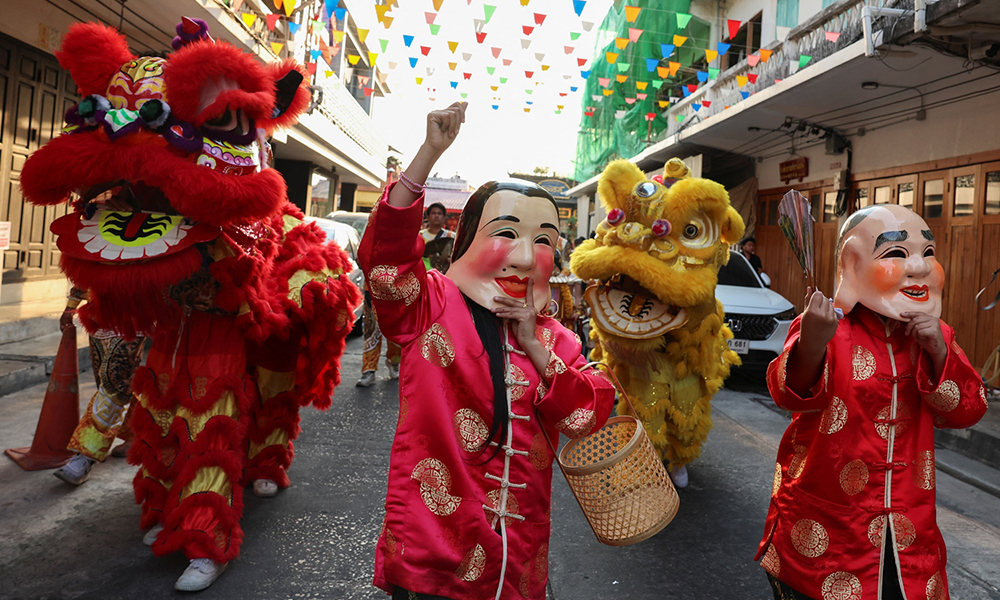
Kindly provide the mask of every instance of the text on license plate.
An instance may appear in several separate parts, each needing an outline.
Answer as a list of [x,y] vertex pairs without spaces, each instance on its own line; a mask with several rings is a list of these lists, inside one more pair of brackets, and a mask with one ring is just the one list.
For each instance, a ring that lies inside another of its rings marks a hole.
[[749,350],[749,340],[743,339],[729,339],[728,342],[730,349],[741,355],[748,354]]

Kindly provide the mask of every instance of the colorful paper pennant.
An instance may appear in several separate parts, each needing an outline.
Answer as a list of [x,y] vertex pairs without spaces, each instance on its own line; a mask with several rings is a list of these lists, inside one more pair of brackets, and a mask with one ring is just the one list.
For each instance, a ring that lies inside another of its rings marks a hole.
[[659,59],[650,58],[646,58],[646,67],[648,72],[654,71],[657,67],[659,63]]
[[798,65],[799,63],[799,69],[803,68],[812,60],[812,56],[803,54],[799,58]]
[[252,28],[258,16],[254,13],[242,13],[241,18],[246,26],[249,28]]
[[678,47],[682,46],[688,38],[685,36],[674,35],[673,38],[673,44]]
[[841,34],[840,32],[836,32],[826,31],[825,36],[826,40],[832,42],[837,42]]
[[629,28],[629,40],[633,43],[637,42],[643,31],[642,29],[634,28]]
[[616,76],[616,81],[619,83],[623,83],[628,79],[628,75],[619,74],[617,75]]
[[625,9],[626,20],[631,23],[635,23],[637,18],[640,13],[641,9],[640,7],[632,6],[626,6]]
[[671,44],[660,44],[661,54],[663,58],[668,58],[672,55],[675,50],[675,45]]
[[586,4],[586,0],[573,0],[573,7],[575,12],[578,17],[582,15],[582,11],[583,11]]
[[606,59],[609,64],[613,64],[616,62],[619,55],[618,53],[610,52],[606,52]]
[[693,16],[690,14],[677,12],[676,16],[677,24],[678,29],[685,29]]
[[727,22],[729,37],[730,40],[734,39],[737,35],[741,26],[741,21],[738,20],[728,19]]
[[485,5],[483,6],[485,18],[483,22],[488,23],[492,17],[496,9],[496,5]]
[[718,52],[714,50],[706,49],[705,54],[706,62],[711,62],[715,60],[718,56]]
[[750,67],[756,67],[760,60],[760,56],[756,54],[752,54],[747,57],[747,60]]
[[284,45],[283,43],[275,42],[271,42],[271,47],[275,55],[280,55],[282,49],[283,49]]
[[769,59],[772,53],[772,51],[770,50],[762,49],[759,50],[762,62],[768,62]]

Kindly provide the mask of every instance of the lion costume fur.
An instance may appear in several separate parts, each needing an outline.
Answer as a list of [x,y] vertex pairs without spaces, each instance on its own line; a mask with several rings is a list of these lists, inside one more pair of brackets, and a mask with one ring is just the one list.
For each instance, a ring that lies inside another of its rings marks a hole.
[[[729,246],[741,239],[746,226],[721,184],[705,179],[690,177],[687,167],[677,158],[666,163],[664,176],[649,178],[635,165],[623,159],[610,163],[598,181],[598,193],[609,217],[596,228],[596,238],[584,242],[571,256],[571,269],[581,279],[598,281],[585,294],[593,312],[590,337],[596,343],[590,360],[606,362],[614,371],[663,460],[676,468],[696,459],[712,426],[710,401],[740,357],[727,346],[733,334],[724,323],[724,308],[714,295],[719,268],[729,261]],[[630,412],[624,403],[618,403],[619,414]]]

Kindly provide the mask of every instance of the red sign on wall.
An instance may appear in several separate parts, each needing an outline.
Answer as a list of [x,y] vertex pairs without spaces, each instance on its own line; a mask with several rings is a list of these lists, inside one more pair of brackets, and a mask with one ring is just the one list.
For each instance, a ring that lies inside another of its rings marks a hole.
[[803,157],[780,163],[779,162],[780,179],[786,184],[793,179],[798,179],[800,183],[801,181],[808,176],[808,159]]

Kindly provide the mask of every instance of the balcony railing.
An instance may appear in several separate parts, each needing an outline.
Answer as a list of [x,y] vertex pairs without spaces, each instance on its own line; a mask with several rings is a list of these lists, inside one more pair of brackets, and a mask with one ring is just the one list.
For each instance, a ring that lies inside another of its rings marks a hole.
[[[806,68],[863,38],[862,8],[867,4],[882,7],[912,7],[912,0],[840,0],[818,13],[812,18],[789,32],[785,40],[772,43],[766,50],[771,50],[768,62],[761,61],[752,68],[746,58],[725,71],[710,85],[703,86],[664,112],[669,125],[659,134],[657,142],[688,128],[694,122],[704,121],[745,99],[740,92],[751,94],[765,89],[798,71],[800,55],[809,55],[811,59]],[[839,32],[840,36],[834,42],[827,39],[826,32]],[[757,76],[756,82],[745,81],[741,87],[740,82],[751,73]],[[700,108],[696,111],[693,104],[699,104]],[[709,101],[709,106],[704,106],[703,101]]]

